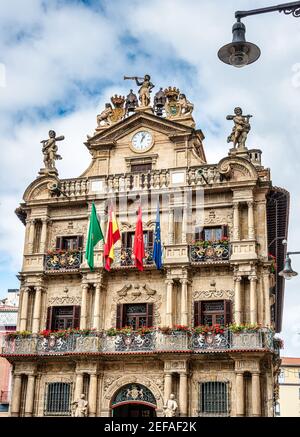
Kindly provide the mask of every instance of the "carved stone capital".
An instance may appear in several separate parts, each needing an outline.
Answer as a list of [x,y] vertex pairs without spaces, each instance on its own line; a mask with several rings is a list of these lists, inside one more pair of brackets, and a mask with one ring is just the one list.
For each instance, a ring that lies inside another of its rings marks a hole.
[[242,280],[242,276],[235,276],[234,279],[235,282],[241,282]]
[[248,280],[251,282],[254,282],[258,280],[258,277],[254,275],[250,275],[252,276],[248,276]]

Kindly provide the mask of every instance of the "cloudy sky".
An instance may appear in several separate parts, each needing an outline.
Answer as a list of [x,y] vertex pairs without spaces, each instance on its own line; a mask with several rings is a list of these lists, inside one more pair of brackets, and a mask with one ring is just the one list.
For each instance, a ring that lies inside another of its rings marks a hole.
[[[238,105],[247,113],[253,114],[248,146],[263,149],[263,165],[271,168],[273,184],[287,189],[291,194],[289,238],[288,250],[300,250],[299,220],[300,182],[300,122],[300,19],[276,13],[246,18],[247,39],[261,47],[262,55],[258,62],[242,69],[233,68],[219,62],[216,54],[220,46],[231,41],[231,27],[234,22],[234,11],[262,7],[274,4],[274,0],[148,0],[11,0],[0,4],[0,130],[1,134],[0,213],[0,296],[5,295],[7,288],[19,287],[16,275],[20,269],[23,244],[24,228],[14,214],[26,187],[36,176],[42,164],[40,139],[45,139],[50,128],[67,139],[59,145],[63,160],[57,164],[61,178],[79,176],[88,165],[90,158],[83,142],[95,128],[96,116],[113,93],[127,94],[131,83],[123,82],[123,75],[142,75],[149,73],[156,87],[178,86],[195,105],[195,116],[198,126],[205,133],[205,148],[208,162],[215,163],[228,154],[226,139],[232,125],[224,118]],[[285,342],[284,356],[300,356],[300,276],[287,283],[282,336]],[[300,256],[293,256],[293,268],[300,272]]]

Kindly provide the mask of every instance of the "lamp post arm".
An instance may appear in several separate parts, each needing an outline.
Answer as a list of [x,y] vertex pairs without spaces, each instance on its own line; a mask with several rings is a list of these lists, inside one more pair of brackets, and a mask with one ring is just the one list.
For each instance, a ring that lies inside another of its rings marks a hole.
[[300,252],[298,251],[294,252],[287,252],[286,255],[290,255],[293,254],[291,255],[296,254],[300,254]]
[[300,1],[296,1],[298,2],[291,2],[268,7],[251,10],[245,11],[236,11],[235,14],[237,21],[240,21],[241,18],[249,16],[278,11],[279,12],[283,12],[287,15],[292,14],[295,18],[299,17],[300,19]]

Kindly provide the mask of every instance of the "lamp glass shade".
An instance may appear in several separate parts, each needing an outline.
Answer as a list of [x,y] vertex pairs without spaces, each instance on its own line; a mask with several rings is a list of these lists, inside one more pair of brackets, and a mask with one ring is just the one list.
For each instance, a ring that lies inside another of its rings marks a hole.
[[289,280],[293,277],[298,275],[298,273],[294,271],[293,270],[291,266],[291,260],[289,256],[287,255],[285,262],[284,268],[280,273],[279,271],[279,275],[284,277],[284,279]]

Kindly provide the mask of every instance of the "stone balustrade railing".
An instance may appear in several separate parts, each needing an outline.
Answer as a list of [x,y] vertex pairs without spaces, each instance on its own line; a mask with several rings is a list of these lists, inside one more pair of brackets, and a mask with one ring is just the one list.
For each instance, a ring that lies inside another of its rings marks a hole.
[[111,336],[105,333],[95,333],[87,335],[77,334],[71,334],[65,337],[29,335],[25,337],[18,336],[4,339],[2,347],[2,356],[20,355],[39,355],[89,353],[100,353],[155,352],[174,352],[178,351],[197,352],[231,350],[257,350],[264,349],[276,351],[273,331],[265,328],[255,332],[247,332],[233,333],[226,329],[223,334],[201,334],[176,331],[170,334],[166,334],[159,331],[153,331],[142,335],[136,332],[128,334],[119,334]]
[[63,194],[68,197],[77,197],[84,196],[97,192],[106,194],[107,193],[150,190],[160,189],[164,189],[175,186],[203,186],[223,182],[223,178],[216,165],[209,165],[198,167],[165,169],[157,170],[153,170],[143,173],[131,173],[113,174],[95,179],[82,178],[70,179],[64,179],[60,181],[60,188]]

